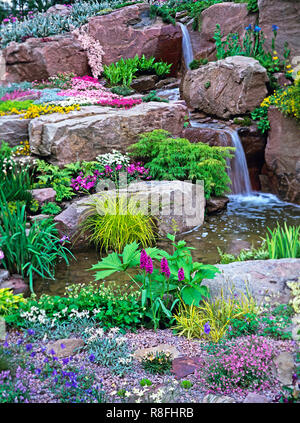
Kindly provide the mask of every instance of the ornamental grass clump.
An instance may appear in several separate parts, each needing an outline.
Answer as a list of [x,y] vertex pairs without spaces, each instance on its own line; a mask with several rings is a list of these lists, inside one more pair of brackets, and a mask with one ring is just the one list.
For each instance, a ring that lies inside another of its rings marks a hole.
[[265,244],[269,254],[269,259],[294,258],[300,258],[300,226],[287,226],[285,221],[282,228],[277,221],[277,227],[273,231],[269,228],[267,228],[269,233],[266,234],[266,238],[262,238]]
[[206,369],[197,372],[198,379],[206,388],[208,393],[227,395],[234,393],[244,396],[250,391],[262,391],[271,387],[275,382],[272,371],[273,360],[275,353],[274,348],[270,342],[265,338],[253,335],[224,344],[211,350],[212,356]]
[[67,248],[60,241],[55,224],[49,223],[49,221],[34,221],[28,231],[26,226],[27,218],[25,207],[22,203],[17,202],[15,210],[11,211],[3,195],[0,202],[0,248],[4,255],[2,263],[6,269],[13,273],[21,274],[23,278],[28,278],[30,290],[33,292],[33,283],[34,275],[37,274],[43,278],[47,278],[54,279],[55,268],[56,260],[60,258],[68,264],[68,254],[71,254]]
[[88,208],[83,215],[81,221],[81,227],[78,233],[86,233],[90,242],[94,243],[100,250],[107,251],[112,248],[114,251],[121,252],[126,245],[135,241],[139,241],[143,247],[152,245],[155,240],[156,228],[154,220],[142,209],[140,209],[138,200],[133,197],[129,197],[126,195],[119,195],[113,194],[103,194],[99,196],[93,201],[86,204]]

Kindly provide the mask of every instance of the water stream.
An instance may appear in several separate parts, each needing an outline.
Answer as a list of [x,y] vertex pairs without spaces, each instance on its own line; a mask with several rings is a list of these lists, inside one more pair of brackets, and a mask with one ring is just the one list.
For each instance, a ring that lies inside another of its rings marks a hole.
[[180,25],[182,32],[182,47],[184,60],[186,68],[189,69],[189,64],[193,61],[194,57],[191,42],[190,36],[187,28],[184,24],[180,23],[178,24]]

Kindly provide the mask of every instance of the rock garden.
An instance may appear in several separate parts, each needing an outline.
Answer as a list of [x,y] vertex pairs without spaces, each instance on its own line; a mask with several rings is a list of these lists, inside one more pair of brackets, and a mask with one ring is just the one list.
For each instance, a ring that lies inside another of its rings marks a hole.
[[107,404],[160,403],[300,403],[300,3],[296,0],[183,0],[149,1],[98,0],[62,2],[21,0],[0,4],[0,399],[0,403],[98,403]]

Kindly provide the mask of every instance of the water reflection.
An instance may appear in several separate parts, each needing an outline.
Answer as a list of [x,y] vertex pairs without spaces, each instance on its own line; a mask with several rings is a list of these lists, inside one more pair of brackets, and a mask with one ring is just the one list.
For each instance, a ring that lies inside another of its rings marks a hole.
[[[252,194],[248,196],[231,196],[227,211],[217,215],[208,216],[202,226],[179,237],[186,240],[189,246],[196,248],[192,253],[195,260],[206,263],[215,264],[219,259],[217,247],[226,252],[234,252],[246,247],[253,245],[257,247],[261,242],[261,236],[265,235],[267,227],[274,228],[278,221],[281,225],[285,222],[289,225],[300,225],[300,207],[279,201],[276,197],[270,194]],[[53,295],[63,295],[66,286],[75,283],[87,283],[93,279],[93,272],[88,270],[100,259],[99,254],[93,249],[75,252],[76,260],[72,259],[69,266],[62,262],[57,265],[55,281],[35,279],[35,290],[37,294],[46,293]],[[158,246],[171,252],[169,242],[160,239]]]

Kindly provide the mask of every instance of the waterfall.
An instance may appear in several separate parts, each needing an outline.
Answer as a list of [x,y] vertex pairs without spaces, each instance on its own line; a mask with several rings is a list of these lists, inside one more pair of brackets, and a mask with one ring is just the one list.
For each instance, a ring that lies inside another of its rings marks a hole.
[[180,25],[182,32],[182,45],[183,55],[185,63],[186,68],[189,70],[189,65],[193,60],[194,58],[193,53],[190,36],[188,31],[185,25],[181,23],[178,24]]
[[191,127],[206,128],[212,128],[219,132],[221,136],[223,146],[228,146],[228,138],[227,133],[231,138],[231,146],[235,147],[234,156],[231,160],[228,160],[228,174],[231,180],[231,189],[233,195],[240,195],[246,196],[253,193],[251,188],[251,184],[249,174],[246,158],[244,151],[238,132],[229,128],[224,128],[224,129],[217,124],[204,123],[200,123],[196,121],[190,120]]
[[252,192],[248,168],[246,158],[242,144],[239,136],[237,131],[229,130],[225,130],[231,137],[232,142],[232,146],[236,148],[234,153],[234,157],[231,161],[230,166],[230,175],[232,183],[231,190],[232,188],[232,194],[239,194],[248,195]]

